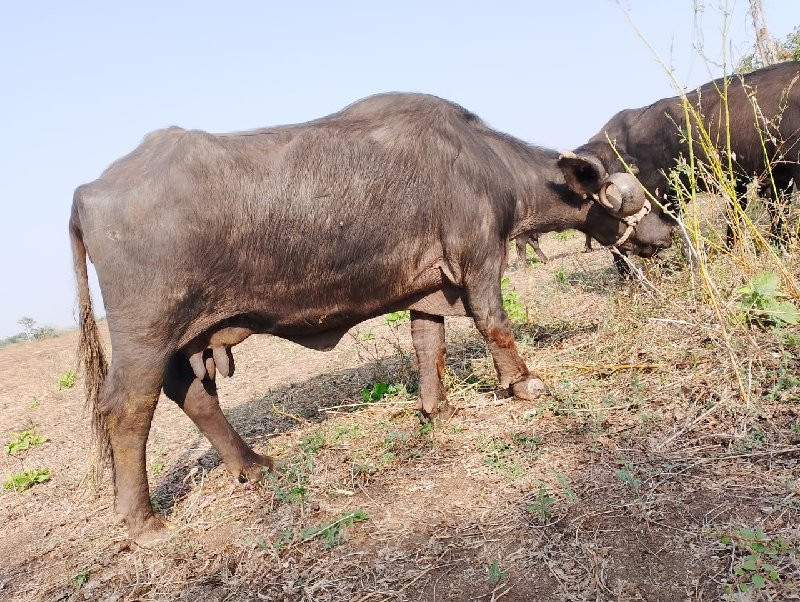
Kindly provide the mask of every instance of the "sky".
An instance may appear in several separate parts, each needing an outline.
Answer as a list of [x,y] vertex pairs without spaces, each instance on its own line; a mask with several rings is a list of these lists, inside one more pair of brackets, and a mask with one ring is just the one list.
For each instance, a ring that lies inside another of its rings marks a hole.
[[[17,321],[24,316],[57,328],[75,328],[76,295],[67,227],[74,188],[98,177],[111,162],[132,150],[148,131],[172,125],[221,132],[304,121],[329,114],[364,96],[387,91],[425,91],[460,103],[494,127],[530,142],[564,151],[582,144],[620,109],[642,106],[676,93],[671,81],[642,36],[687,89],[722,75],[723,48],[730,64],[749,51],[754,37],[746,0],[728,0],[727,38],[723,43],[721,0],[704,0],[702,10],[695,12],[693,0],[449,1],[362,2],[358,1],[228,2],[26,2],[11,0],[0,4],[0,123],[4,140],[0,147],[0,283],[0,338],[23,330]],[[781,40],[800,22],[798,0],[763,0],[769,30]],[[96,283],[92,284],[96,311],[102,315],[102,301]],[[698,54],[697,35],[702,36],[704,52]]]

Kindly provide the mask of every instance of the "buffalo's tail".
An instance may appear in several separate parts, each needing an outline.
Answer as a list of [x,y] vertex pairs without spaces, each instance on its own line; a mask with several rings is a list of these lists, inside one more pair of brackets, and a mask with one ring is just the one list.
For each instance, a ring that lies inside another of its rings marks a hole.
[[87,410],[91,412],[92,428],[92,450],[89,474],[92,481],[98,483],[106,466],[111,458],[111,448],[110,439],[104,415],[100,410],[99,397],[100,391],[108,371],[108,365],[100,339],[92,307],[88,278],[86,246],[84,244],[77,204],[78,194],[73,204],[70,222],[70,236],[79,303],[79,336],[78,359],[83,365],[85,373],[84,377]]

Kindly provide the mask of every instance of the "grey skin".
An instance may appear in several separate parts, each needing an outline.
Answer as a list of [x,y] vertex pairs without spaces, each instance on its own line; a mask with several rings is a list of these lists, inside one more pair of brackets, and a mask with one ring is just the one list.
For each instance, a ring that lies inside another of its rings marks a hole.
[[[791,191],[792,184],[800,183],[800,62],[786,62],[763,68],[741,76],[731,76],[728,91],[729,133],[737,195],[742,202],[746,202],[746,188],[751,180],[756,179],[760,194],[771,201],[767,205],[771,215],[771,236],[780,243],[784,237],[784,217],[775,200]],[[653,195],[671,205],[674,201],[665,173],[674,167],[681,156],[689,157],[688,146],[681,131],[686,131],[686,119],[681,97],[673,97],[660,100],[646,107],[623,110],[610,119],[588,143],[576,149],[577,153],[597,157],[609,173],[622,170],[622,165],[608,141],[612,140],[627,164],[637,166],[639,180]],[[723,81],[719,79],[705,84],[685,96],[691,105],[699,108],[711,138],[723,160],[727,162],[725,115],[718,90],[723,90]],[[641,227],[646,229],[648,220],[664,219],[658,211],[642,219]],[[706,159],[697,141],[697,126],[693,124],[694,150]],[[761,115],[757,121],[750,95],[754,96]],[[770,158],[772,173],[770,177],[765,158]],[[733,231],[728,227],[728,243],[732,243]]]
[[[99,460],[112,459],[117,510],[134,540],[142,544],[162,535],[164,525],[151,508],[145,464],[145,445],[160,390],[176,401],[215,447],[230,472],[241,479],[256,478],[273,460],[254,452],[229,425],[219,407],[214,377],[233,371],[230,348],[251,334],[270,333],[315,349],[330,349],[354,324],[389,311],[411,308],[412,336],[420,367],[419,409],[429,417],[448,410],[440,375],[444,365],[444,315],[470,315],[491,351],[501,387],[529,400],[546,390],[519,355],[502,303],[500,284],[510,238],[531,230],[578,228],[607,245],[625,231],[620,216],[590,200],[600,189],[616,194],[597,158],[580,155],[560,158],[557,152],[532,146],[491,129],[462,107],[435,97],[416,94],[384,94],[356,102],[338,113],[307,123],[219,135],[173,128],[151,133],[133,152],[112,164],[99,179],[76,189],[69,223],[80,302],[80,354],[86,365],[86,384]],[[92,312],[87,279],[86,256],[94,263],[102,292],[113,353],[108,369]],[[653,222],[649,228],[639,228],[626,244],[629,251],[648,255],[670,244],[671,224]],[[643,192],[634,181],[623,185],[631,197]]]

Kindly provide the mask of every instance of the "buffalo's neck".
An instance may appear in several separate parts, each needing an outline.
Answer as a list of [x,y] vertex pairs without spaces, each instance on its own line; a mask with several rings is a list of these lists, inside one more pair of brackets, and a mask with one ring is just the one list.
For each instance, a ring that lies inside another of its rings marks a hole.
[[523,232],[532,231],[541,233],[571,229],[583,229],[591,203],[587,202],[567,186],[562,173],[557,164],[559,153],[550,150],[537,164],[528,164],[525,177],[518,180],[516,200],[516,216],[511,238]]
[[514,216],[511,238],[528,231],[544,232],[576,228],[581,229],[585,222],[590,204],[568,188],[557,162],[560,155],[557,151],[532,145],[510,136],[488,131],[485,138],[493,150],[509,171],[515,199]]

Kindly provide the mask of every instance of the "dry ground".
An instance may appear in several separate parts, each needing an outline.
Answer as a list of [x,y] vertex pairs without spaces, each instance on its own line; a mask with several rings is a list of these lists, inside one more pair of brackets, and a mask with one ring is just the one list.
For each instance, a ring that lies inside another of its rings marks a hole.
[[[10,600],[458,600],[800,600],[800,394],[796,337],[744,330],[732,339],[748,398],[745,402],[715,323],[684,294],[690,284],[685,272],[670,274],[669,263],[651,269],[651,277],[669,300],[620,282],[605,251],[581,255],[582,238],[547,235],[541,243],[553,262],[508,273],[529,319],[518,327],[518,340],[530,367],[540,372],[553,394],[535,404],[496,396],[493,368],[485,346],[468,319],[448,319],[448,390],[459,412],[449,423],[432,428],[420,425],[410,410],[415,383],[408,322],[391,327],[383,316],[358,326],[332,353],[314,352],[272,337],[254,337],[236,348],[237,374],[220,385],[220,397],[231,422],[255,448],[280,457],[282,472],[253,487],[236,484],[189,420],[166,398],[160,402],[149,441],[148,463],[154,502],[175,527],[172,539],[152,549],[129,549],[124,528],[115,522],[109,483],[94,491],[82,483],[87,464],[88,420],[82,409],[82,383],[59,391],[59,376],[75,366],[76,333],[0,349],[0,435],[4,443],[31,426],[49,441],[1,460],[2,478],[26,468],[50,468],[53,479],[22,492],[0,492],[0,598]],[[364,405],[361,392],[375,383],[394,385],[380,401]],[[750,585],[745,595],[725,593]]]

